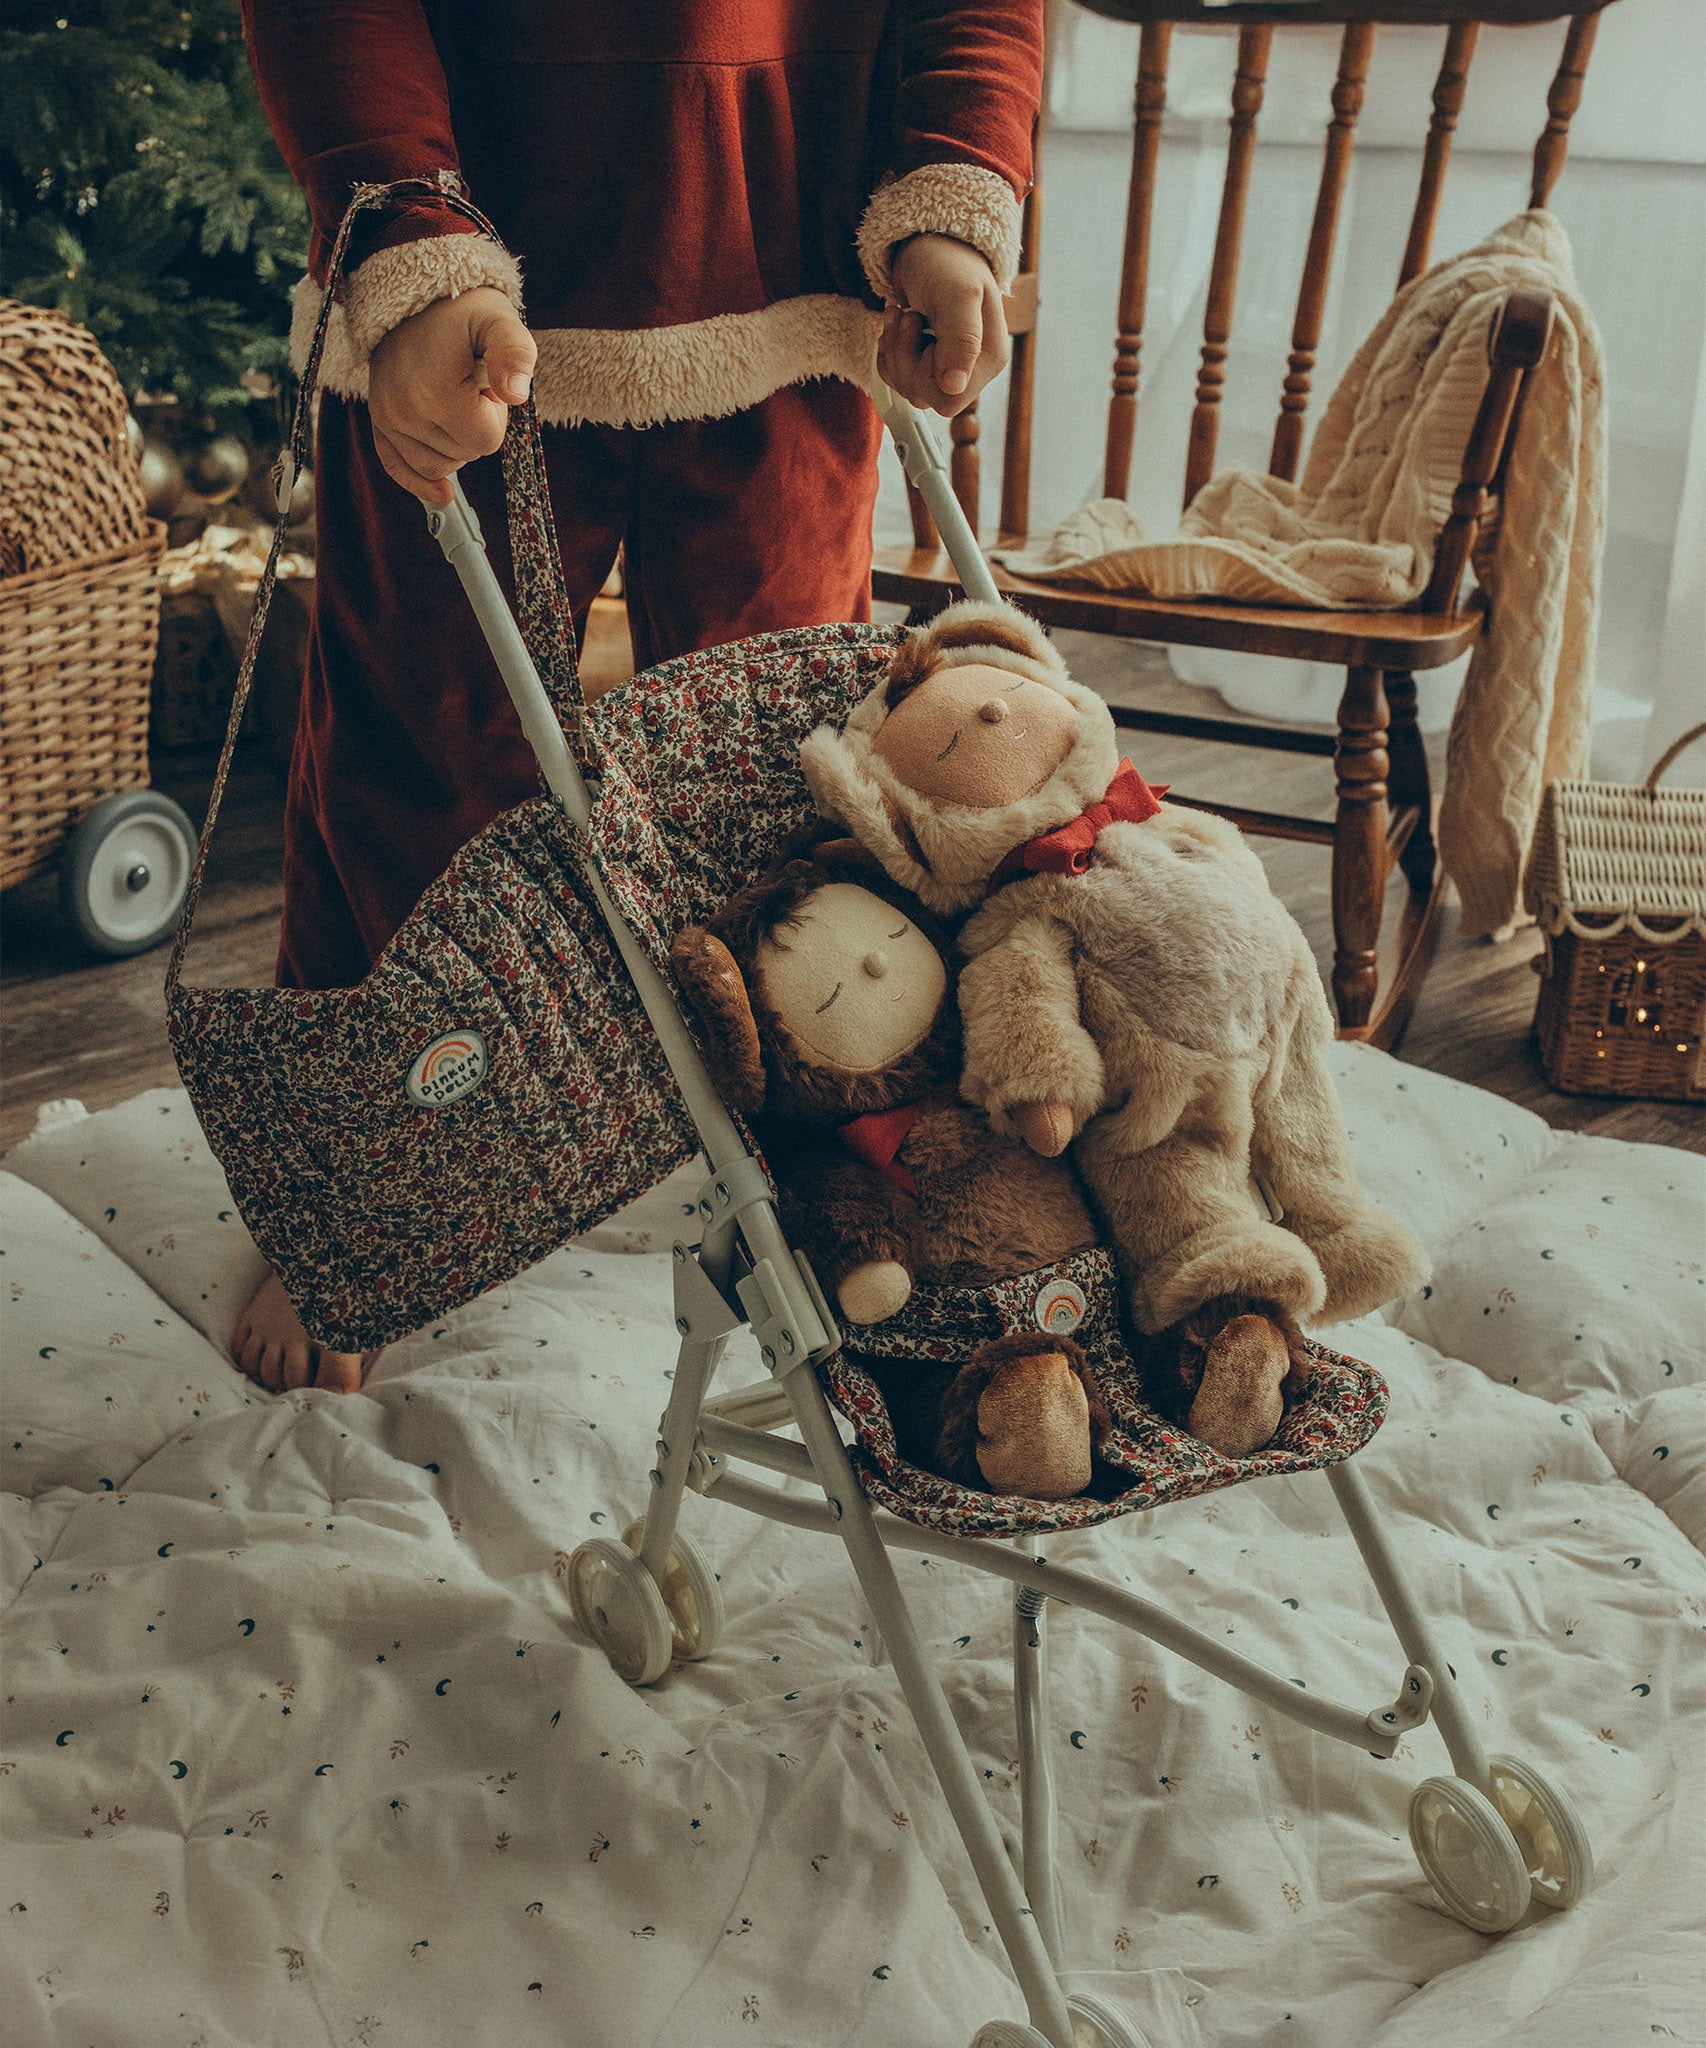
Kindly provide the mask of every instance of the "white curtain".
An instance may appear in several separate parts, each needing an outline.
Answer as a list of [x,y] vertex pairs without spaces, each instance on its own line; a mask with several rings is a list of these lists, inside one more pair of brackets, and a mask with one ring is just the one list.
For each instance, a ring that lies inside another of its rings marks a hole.
[[[1604,331],[1611,395],[1609,518],[1596,711],[1595,772],[1624,778],[1644,767],[1659,742],[1706,713],[1706,132],[1697,88],[1706,71],[1706,7],[1693,0],[1619,0],[1605,13],[1554,206],[1574,245],[1579,279]],[[1053,12],[1042,174],[1046,202],[1033,445],[1032,532],[1046,533],[1088,496],[1099,495],[1138,32],[1061,2]],[[1153,538],[1175,531],[1224,157],[1234,30],[1175,32],[1154,226],[1131,503]],[[1314,200],[1339,31],[1290,28],[1275,38],[1245,230],[1217,460],[1266,467]],[[1392,292],[1413,198],[1444,29],[1386,28],[1378,31],[1314,374],[1310,419]],[[1435,235],[1436,258],[1470,245],[1525,204],[1530,155],[1565,29],[1482,30]],[[1195,650],[1174,650],[1175,667],[1256,715],[1331,719],[1338,674]],[[983,404],[984,520],[995,518],[1004,392],[997,387]],[[879,538],[899,542],[909,532],[897,468],[890,464],[878,510]],[[1458,675],[1447,671],[1421,688],[1425,723],[1447,720]]]

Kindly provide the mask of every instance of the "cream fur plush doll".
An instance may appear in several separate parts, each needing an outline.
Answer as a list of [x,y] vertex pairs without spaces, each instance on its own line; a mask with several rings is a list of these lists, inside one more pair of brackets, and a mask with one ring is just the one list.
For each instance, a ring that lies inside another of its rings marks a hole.
[[804,741],[801,763],[820,810],[848,826],[894,878],[939,912],[974,910],[962,932],[963,1094],[1045,1156],[1076,1140],[1077,1164],[1125,1261],[1133,1319],[1164,1367],[1182,1375],[1180,1412],[1214,1347],[1236,1342],[1253,1394],[1233,1433],[1258,1448],[1302,1384],[1301,1324],[1353,1319],[1424,1280],[1426,1260],[1410,1233],[1369,1202],[1357,1184],[1326,1056],[1334,1028],[1309,947],[1235,827],[1211,815],[1164,804],[1120,754],[1105,702],[1073,681],[1039,625],[1006,605],[962,601],[916,632],[841,731],[824,725]]

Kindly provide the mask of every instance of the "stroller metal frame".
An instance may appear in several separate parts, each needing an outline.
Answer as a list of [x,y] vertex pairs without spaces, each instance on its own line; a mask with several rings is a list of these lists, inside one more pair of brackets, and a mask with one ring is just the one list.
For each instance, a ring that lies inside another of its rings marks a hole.
[[[576,1613],[630,1683],[654,1682],[675,1658],[707,1655],[721,1622],[717,1583],[676,1527],[687,1489],[785,1524],[841,1536],[1025,2000],[1030,2026],[997,2020],[981,2029],[972,2047],[1141,2048],[1141,2035],[1100,1999],[1066,1995],[1062,1913],[1054,1858],[1056,1813],[1047,1742],[1047,1601],[1084,1608],[1165,1647],[1312,1731],[1390,1759],[1403,1736],[1433,1718],[1457,1775],[1424,1782],[1412,1802],[1412,1834],[1424,1866],[1453,1912],[1488,1933],[1514,1926],[1534,1898],[1567,1906],[1591,1884],[1591,1858],[1569,1802],[1524,1765],[1487,1756],[1440,1643],[1407,1582],[1359,1474],[1340,1461],[1325,1473],[1408,1661],[1392,1701],[1366,1710],[1307,1692],[1146,1599],[996,1541],[947,1535],[871,1507],[813,1367],[840,1345],[835,1315],[805,1256],[786,1241],[770,1184],[720,1099],[665,978],[622,917],[589,857],[590,887],[683,1095],[710,1170],[698,1197],[701,1242],[673,1246],[674,1312],[681,1341],[670,1400],[660,1423],[647,1513],[621,1543],[598,1538],[575,1551],[569,1575]],[[890,1550],[914,1551],[971,1564],[1014,1584],[1012,1655],[1023,1821],[1017,1842],[1004,1838],[898,1586]],[[475,515],[455,483],[450,506],[429,509],[429,525],[473,605],[553,796],[584,835],[593,802],[488,561]],[[910,475],[928,500],[969,595],[996,597],[986,566],[949,487],[940,451],[916,412],[877,380],[876,398]],[[772,1380],[713,1397],[709,1390],[731,1333],[750,1324]],[[824,1498],[808,1500],[732,1469],[738,1463],[818,1484]],[[800,1443],[775,1433],[792,1423]]]

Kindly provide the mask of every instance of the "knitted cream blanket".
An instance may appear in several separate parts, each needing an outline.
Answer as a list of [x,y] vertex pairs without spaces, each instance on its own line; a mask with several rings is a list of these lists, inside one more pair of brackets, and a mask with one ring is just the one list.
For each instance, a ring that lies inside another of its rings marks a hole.
[[1017,573],[1173,599],[1202,598],[1327,609],[1399,609],[1416,600],[1428,582],[1435,539],[1449,514],[1468,434],[1486,386],[1490,328],[1507,293],[1518,286],[1550,290],[1559,305],[1553,345],[1529,379],[1497,515],[1484,530],[1474,565],[1490,606],[1451,726],[1439,831],[1441,858],[1462,896],[1464,932],[1472,937],[1509,927],[1520,918],[1522,871],[1544,783],[1585,772],[1604,517],[1605,423],[1601,338],[1576,286],[1569,243],[1555,216],[1537,209],[1519,215],[1478,247],[1435,268],[1404,287],[1358,352],[1321,415],[1300,484],[1232,468],[1205,484],[1185,514],[1177,540],[1149,543],[1124,501],[1101,499],[1078,512],[1040,553],[1000,556]]

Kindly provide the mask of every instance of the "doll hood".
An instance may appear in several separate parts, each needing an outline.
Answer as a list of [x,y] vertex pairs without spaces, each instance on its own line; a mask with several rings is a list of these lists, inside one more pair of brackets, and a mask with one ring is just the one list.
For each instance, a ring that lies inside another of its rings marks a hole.
[[[1002,602],[963,601],[944,610],[902,644],[890,674],[861,700],[840,730],[826,723],[810,733],[800,748],[802,769],[819,811],[845,825],[893,878],[938,912],[966,909],[981,900],[988,878],[1011,848],[1070,821],[1103,796],[1120,765],[1112,714],[1098,694],[1076,683],[1038,623]],[[902,781],[873,748],[890,706],[890,692],[905,683],[921,684],[943,667],[978,663],[1018,673],[1065,696],[1076,712],[1074,739],[1063,761],[1037,790],[1006,804],[979,811],[922,795]]]

